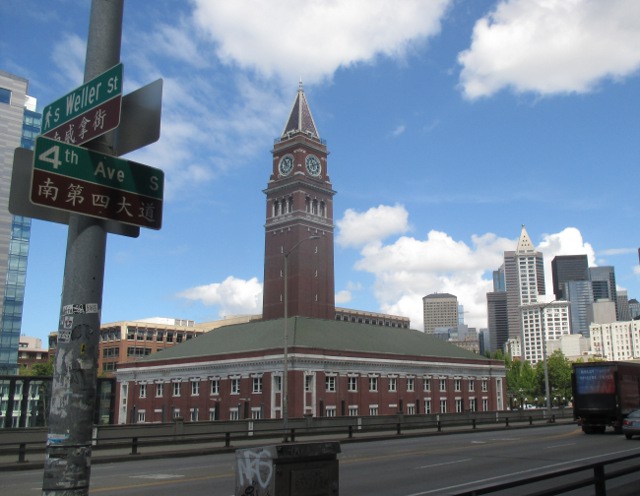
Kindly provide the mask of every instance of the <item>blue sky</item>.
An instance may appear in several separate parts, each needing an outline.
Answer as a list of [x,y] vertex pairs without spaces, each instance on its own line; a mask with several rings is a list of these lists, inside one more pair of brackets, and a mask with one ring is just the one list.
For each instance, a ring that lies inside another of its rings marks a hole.
[[[158,142],[126,157],[165,170],[166,182],[163,228],[159,231],[143,230],[138,239],[109,235],[102,314],[102,323],[160,316],[209,321],[232,315],[261,312],[266,188],[271,168],[271,148],[283,128],[301,78],[320,134],[330,149],[328,168],[335,195],[337,305],[407,315],[415,328],[422,329],[422,296],[435,292],[453,292],[465,307],[467,324],[486,328],[486,292],[491,290],[491,271],[500,267],[504,250],[513,250],[523,223],[548,265],[555,255],[586,253],[592,265],[614,265],[619,288],[640,299],[636,183],[640,146],[640,4],[635,0],[400,0],[300,1],[234,0],[125,2],[122,51],[125,94],[159,78],[164,78],[162,136]],[[0,68],[30,80],[29,93],[38,99],[39,109],[82,84],[90,2],[77,0],[5,0],[0,6]],[[22,333],[42,337],[57,329],[67,233],[65,226],[34,220]]]

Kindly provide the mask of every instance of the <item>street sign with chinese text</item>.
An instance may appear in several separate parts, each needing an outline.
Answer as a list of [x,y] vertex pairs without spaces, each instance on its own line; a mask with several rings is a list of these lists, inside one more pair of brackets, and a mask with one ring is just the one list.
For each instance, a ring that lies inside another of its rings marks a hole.
[[81,145],[119,126],[122,97],[123,64],[118,64],[44,108],[42,122],[42,135],[72,144]]
[[164,174],[162,170],[127,160],[121,159],[40,136],[36,140],[31,188],[31,201],[35,204],[148,228],[161,229],[164,180]]

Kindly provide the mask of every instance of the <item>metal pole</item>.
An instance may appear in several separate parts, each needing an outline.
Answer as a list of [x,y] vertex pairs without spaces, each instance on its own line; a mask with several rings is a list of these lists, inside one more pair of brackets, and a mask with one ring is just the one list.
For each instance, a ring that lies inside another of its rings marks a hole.
[[283,441],[288,443],[288,419],[288,353],[288,296],[288,257],[296,248],[306,241],[315,239],[319,239],[319,235],[314,235],[300,240],[290,249],[284,255],[284,325],[283,348],[283,370],[282,393],[282,406],[283,428]]
[[551,419],[551,412],[550,391],[549,376],[547,356],[547,341],[545,333],[545,309],[550,305],[554,303],[559,300],[554,300],[546,304],[541,307],[541,322],[542,342],[543,362],[544,378],[545,382],[546,406],[547,419],[550,421]]
[[[98,351],[106,246],[106,228],[101,220],[78,215],[70,215],[57,348],[54,367],[53,385],[43,482],[43,496],[63,495],[76,496],[89,495],[91,442],[96,393]],[[84,79],[85,83],[119,63],[124,0],[92,0],[89,26]],[[108,153],[112,150],[112,138],[107,135],[97,139],[86,147]]]

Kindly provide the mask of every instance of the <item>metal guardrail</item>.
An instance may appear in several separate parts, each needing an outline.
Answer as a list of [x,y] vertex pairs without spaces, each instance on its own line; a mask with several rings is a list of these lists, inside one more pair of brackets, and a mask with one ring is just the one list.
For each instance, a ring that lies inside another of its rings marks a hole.
[[[606,496],[606,481],[638,472],[640,468],[640,454],[635,454],[608,459],[604,461],[594,462],[568,468],[551,470],[536,476],[532,476],[508,482],[486,485],[459,492],[446,493],[450,496],[478,496],[518,488],[517,494],[524,494],[522,490],[539,482],[557,479],[580,473],[586,473],[586,477],[576,481],[564,482],[558,480],[559,484],[552,488],[539,490],[528,494],[532,496],[552,496],[591,486],[593,487],[595,496]],[[606,472],[605,467],[626,462],[631,460],[635,461],[630,465],[619,469]]]
[[[292,443],[301,438],[311,438],[317,436],[329,436],[338,440],[347,441],[365,437],[414,434],[418,435],[440,433],[454,429],[464,431],[472,431],[482,427],[507,428],[517,424],[532,426],[535,422],[547,424],[556,421],[555,414],[548,418],[540,414],[531,414],[515,413],[510,416],[501,411],[499,415],[471,417],[467,415],[435,416],[399,416],[381,417],[377,423],[374,418],[354,417],[335,418],[336,424],[315,426],[308,422],[294,423],[287,431],[286,436]],[[221,444],[217,449],[231,448],[233,442],[281,438],[285,438],[285,433],[280,423],[270,422],[256,429],[257,422],[240,422],[226,424],[224,431],[208,432],[173,432],[169,434],[154,433],[146,435],[142,434],[145,429],[141,426],[129,435],[119,436],[94,437],[91,450],[96,453],[119,449],[129,450],[129,455],[139,455],[142,448],[154,448],[158,454],[163,452],[156,448],[167,447],[167,452],[180,446],[202,444]],[[41,441],[20,441],[0,443],[0,456],[17,456],[17,463],[26,463],[28,454],[40,454],[45,452],[45,443]],[[232,427],[243,425],[242,429]],[[146,427],[155,427],[152,423]],[[211,429],[216,426],[210,423]]]

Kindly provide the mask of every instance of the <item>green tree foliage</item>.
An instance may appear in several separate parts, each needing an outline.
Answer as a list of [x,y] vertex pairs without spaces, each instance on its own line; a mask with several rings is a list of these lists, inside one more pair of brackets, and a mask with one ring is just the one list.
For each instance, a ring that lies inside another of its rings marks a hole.
[[[572,368],[571,361],[559,350],[557,350],[547,357],[548,365],[548,369],[550,393],[552,404],[562,404],[564,398],[565,404],[571,396],[571,378]],[[537,383],[541,396],[545,397],[544,368],[544,362],[541,361],[536,364],[536,375]]]
[[27,368],[21,368],[20,373],[21,375],[30,376],[53,376],[54,367],[53,364],[53,358],[51,358],[46,362],[38,363],[34,364]]

